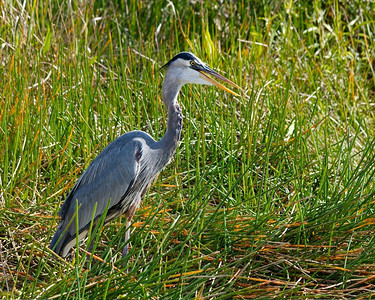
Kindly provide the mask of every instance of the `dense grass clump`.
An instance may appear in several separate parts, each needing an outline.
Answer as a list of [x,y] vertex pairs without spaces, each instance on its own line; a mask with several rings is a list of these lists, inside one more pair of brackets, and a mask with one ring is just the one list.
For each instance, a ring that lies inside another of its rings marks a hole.
[[[9,298],[169,298],[326,298],[371,297],[375,292],[375,242],[374,238],[375,210],[375,126],[374,103],[375,79],[375,41],[374,4],[369,1],[195,1],[42,1],[6,1],[0,4],[0,257],[1,298]],[[182,140],[174,160],[159,176],[135,216],[132,226],[131,249],[123,267],[121,257],[125,231],[124,220],[120,218],[105,226],[97,237],[95,255],[88,263],[84,243],[75,250],[70,261],[54,256],[48,246],[58,223],[57,213],[64,198],[87,166],[108,143],[124,132],[136,129],[144,130],[158,140],[165,132],[166,115],[161,97],[162,72],[153,73],[179,51],[190,51],[245,89],[244,94],[237,98],[211,87],[189,86],[183,88],[180,99],[185,117]]]

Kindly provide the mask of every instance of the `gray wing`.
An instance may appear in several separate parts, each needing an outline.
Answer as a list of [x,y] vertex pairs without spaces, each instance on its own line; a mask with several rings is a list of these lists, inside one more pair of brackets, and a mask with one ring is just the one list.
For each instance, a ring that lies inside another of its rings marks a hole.
[[[79,229],[80,234],[89,228],[96,202],[97,204],[94,219],[95,221],[102,215],[110,201],[109,209],[114,206],[118,205],[120,201],[123,201],[136,181],[140,170],[140,160],[142,156],[142,144],[131,136],[123,135],[110,144],[90,165],[78,181],[66,199],[60,210],[59,214],[61,218],[61,222],[51,242],[50,248],[55,250],[55,253],[68,252],[71,246],[64,250],[65,246],[76,236],[75,223],[74,219],[64,236],[55,247],[56,243],[68,225],[74,215],[76,208],[76,200],[78,200],[78,206],[80,206],[78,213]],[[125,209],[130,203],[124,203]]]

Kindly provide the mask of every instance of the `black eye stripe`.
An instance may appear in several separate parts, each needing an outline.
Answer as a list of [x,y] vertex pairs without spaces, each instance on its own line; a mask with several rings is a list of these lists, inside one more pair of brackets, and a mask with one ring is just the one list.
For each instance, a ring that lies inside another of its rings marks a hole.
[[[159,69],[160,70],[166,67],[169,67],[169,65],[178,59],[182,59],[182,60],[190,62],[190,68],[196,69],[197,70],[201,68],[202,67],[200,61],[199,63],[199,59],[192,54],[188,52],[181,52],[175,56],[168,62]],[[192,63],[193,62],[195,63]]]

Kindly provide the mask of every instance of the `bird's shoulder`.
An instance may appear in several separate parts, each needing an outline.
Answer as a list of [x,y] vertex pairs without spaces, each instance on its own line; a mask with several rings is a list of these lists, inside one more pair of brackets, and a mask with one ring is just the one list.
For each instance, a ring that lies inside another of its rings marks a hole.
[[131,141],[135,141],[140,142],[144,144],[150,145],[156,142],[149,134],[143,131],[137,131],[139,130],[135,131],[128,132],[120,136],[113,141],[108,147],[122,147],[126,144]]

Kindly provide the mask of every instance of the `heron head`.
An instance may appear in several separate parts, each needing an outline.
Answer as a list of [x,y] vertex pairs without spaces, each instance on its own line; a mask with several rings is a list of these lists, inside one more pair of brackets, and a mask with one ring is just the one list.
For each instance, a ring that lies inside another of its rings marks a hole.
[[188,52],[181,52],[172,58],[169,62],[165,64],[162,68],[167,67],[167,76],[174,78],[174,80],[179,81],[181,85],[186,84],[195,84],[214,85],[236,96],[240,96],[214,79],[215,78],[219,79],[241,90],[241,88],[230,80],[219,74],[210,68],[205,64],[196,56]]

